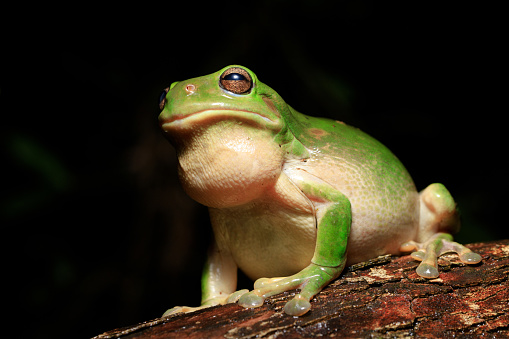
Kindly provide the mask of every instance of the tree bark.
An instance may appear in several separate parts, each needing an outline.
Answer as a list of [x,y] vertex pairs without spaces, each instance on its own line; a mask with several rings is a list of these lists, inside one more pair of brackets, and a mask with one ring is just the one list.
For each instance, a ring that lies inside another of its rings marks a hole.
[[300,338],[324,336],[335,336],[341,338],[401,338],[414,337],[437,338],[475,338],[479,337],[500,338],[509,338],[509,239],[495,242],[471,244],[467,246],[484,257],[482,262],[472,266],[462,264],[456,255],[444,255],[439,259],[440,275],[438,279],[426,280],[414,273],[418,262],[407,256],[398,257],[384,256],[351,267],[313,299],[311,311],[300,317],[294,317],[284,314],[282,307],[297,291],[285,293],[269,298],[261,308],[246,309],[234,304],[213,307],[186,314],[180,314],[141,323],[135,326],[109,331],[93,339],[120,338],[252,338],[256,337],[287,338]]

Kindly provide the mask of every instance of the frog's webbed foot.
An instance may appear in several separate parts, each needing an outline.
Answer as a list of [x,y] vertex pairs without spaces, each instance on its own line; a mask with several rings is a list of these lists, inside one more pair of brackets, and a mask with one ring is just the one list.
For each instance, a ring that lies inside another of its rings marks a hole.
[[325,286],[342,272],[343,266],[337,267],[325,267],[313,264],[310,265],[298,273],[288,277],[270,278],[272,279],[262,278],[257,280],[254,285],[254,290],[241,296],[239,300],[239,305],[249,308],[262,306],[265,299],[270,296],[294,289],[299,289],[302,291],[284,306],[285,313],[294,316],[299,316],[304,314],[309,311],[311,307],[310,300],[315,295]]
[[414,241],[407,242],[401,245],[400,250],[404,252],[408,252],[415,249],[418,251],[411,253],[412,258],[421,261],[416,271],[419,276],[430,279],[439,277],[437,258],[446,253],[453,252],[457,254],[462,262],[466,264],[475,264],[480,262],[483,258],[478,254],[473,252],[464,246],[454,241],[451,235],[446,233],[437,233],[428,240],[422,243],[418,243]]
[[217,305],[221,305],[229,303],[233,303],[237,302],[242,295],[250,291],[246,290],[248,289],[244,289],[235,292],[226,297],[218,297],[210,299],[204,302],[198,307],[178,306],[172,308],[167,310],[162,317],[178,313],[188,313],[192,312]]

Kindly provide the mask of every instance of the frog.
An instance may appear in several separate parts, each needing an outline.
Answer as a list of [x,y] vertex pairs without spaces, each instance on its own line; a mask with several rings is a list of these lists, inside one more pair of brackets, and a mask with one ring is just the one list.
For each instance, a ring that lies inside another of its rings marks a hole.
[[[420,262],[416,269],[417,275],[427,279],[437,278],[439,274],[437,260],[443,253],[456,253],[464,264],[476,264],[483,260],[481,256],[453,240],[452,235],[460,230],[460,219],[457,206],[450,192],[440,183],[434,183],[419,192],[407,170],[394,154],[379,141],[358,129],[340,121],[303,114],[294,109],[273,89],[259,80],[254,72],[242,65],[230,65],[212,74],[173,83],[163,91],[159,99],[159,124],[165,136],[175,148],[178,161],[178,176],[185,191],[192,199],[208,207],[214,237],[201,275],[202,303],[197,307],[179,306],[170,308],[163,316],[234,302],[245,308],[261,307],[268,297],[293,290],[298,292],[282,308],[289,316],[301,316],[310,311],[313,297],[339,276],[345,267],[387,254],[397,255],[413,251],[412,257]],[[254,281],[254,290],[236,290],[238,269]]]

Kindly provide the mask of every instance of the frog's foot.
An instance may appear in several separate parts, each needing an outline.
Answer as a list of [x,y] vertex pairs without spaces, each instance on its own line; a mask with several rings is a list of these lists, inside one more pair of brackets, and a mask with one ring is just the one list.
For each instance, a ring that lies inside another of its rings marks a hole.
[[278,294],[282,292],[294,289],[299,289],[302,291],[284,306],[285,313],[294,316],[299,316],[304,314],[309,311],[311,307],[310,300],[315,295],[332,280],[338,277],[344,266],[334,267],[325,267],[313,264],[310,265],[298,273],[289,277],[271,278],[273,279],[262,278],[257,280],[254,285],[254,290],[241,296],[239,300],[239,305],[249,308],[262,306],[265,299],[270,296]]
[[457,254],[462,262],[466,264],[474,264],[478,263],[483,259],[480,255],[471,251],[471,250],[460,244],[452,241],[453,239],[451,235],[446,233],[437,233],[428,240],[422,243],[419,243],[412,241],[407,242],[401,245],[400,250],[404,252],[408,252],[416,249],[418,250],[411,254],[412,258],[421,261],[416,271],[419,276],[430,279],[439,277],[437,258],[446,253],[453,252]]
[[246,290],[248,289],[244,289],[235,292],[226,297],[218,297],[210,299],[204,302],[198,307],[178,306],[172,308],[167,310],[163,315],[163,317],[174,314],[179,313],[188,313],[192,312],[217,305],[221,305],[229,303],[233,303],[237,302],[242,295],[250,291]]

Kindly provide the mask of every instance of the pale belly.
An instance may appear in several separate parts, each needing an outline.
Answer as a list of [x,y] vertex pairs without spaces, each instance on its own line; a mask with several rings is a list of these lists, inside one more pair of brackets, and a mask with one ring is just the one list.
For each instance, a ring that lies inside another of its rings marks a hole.
[[[262,203],[258,202],[246,206],[228,209],[210,209],[215,236],[219,246],[228,250],[239,268],[249,277],[254,280],[263,277],[270,277],[287,276],[298,272],[309,265],[313,256],[316,242],[316,230],[314,214],[306,212],[296,212],[288,206],[280,206],[273,203]],[[364,213],[364,209],[357,208],[353,198],[353,217],[347,252],[347,265],[365,261],[383,254],[399,254],[399,247],[404,242],[414,239],[417,228],[416,218],[405,219],[399,218],[395,215],[393,220],[387,220],[381,221],[376,213]]]
[[210,209],[210,213],[216,241],[219,247],[227,249],[231,254],[238,267],[249,277],[253,280],[262,277],[288,276],[299,271],[309,264],[313,255],[316,241],[316,229],[313,215],[309,213],[297,213],[288,208],[268,203],[257,202],[246,206],[228,209]]

